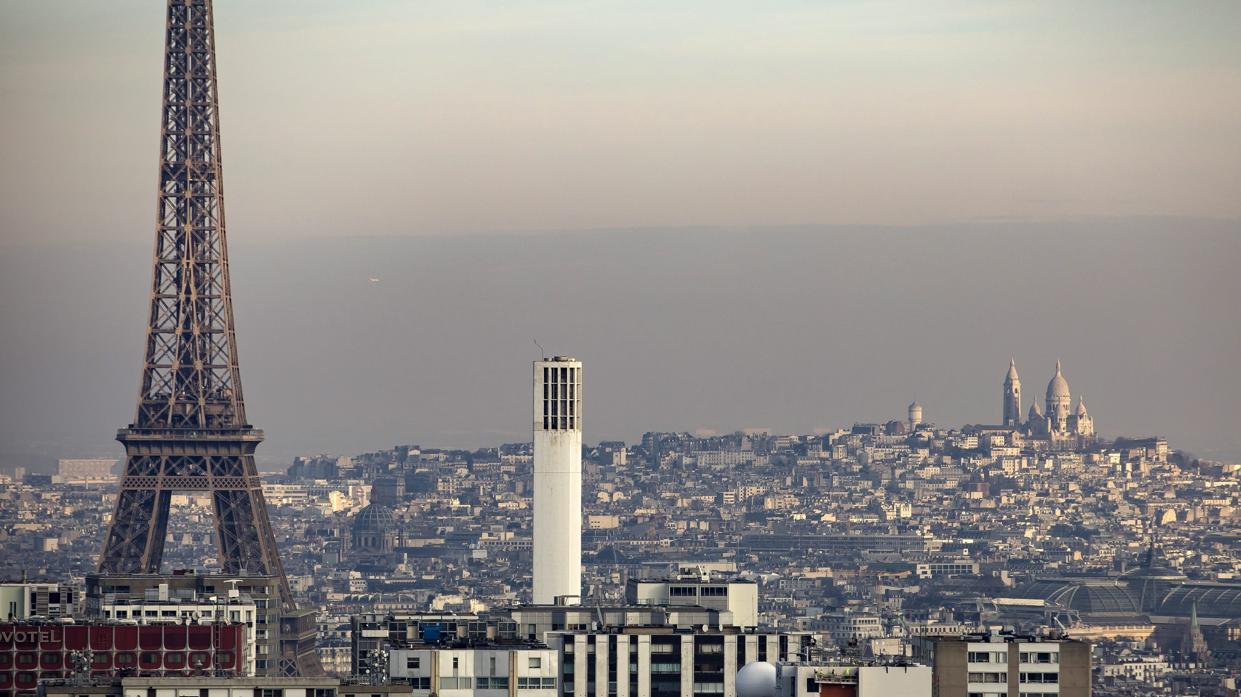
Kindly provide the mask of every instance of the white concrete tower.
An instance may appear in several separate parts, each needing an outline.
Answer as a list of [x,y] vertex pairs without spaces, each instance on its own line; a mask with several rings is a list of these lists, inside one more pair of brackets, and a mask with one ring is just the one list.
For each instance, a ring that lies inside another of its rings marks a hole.
[[1010,365],[1003,386],[1003,425],[1011,427],[1019,426],[1021,422],[1021,383],[1015,365],[1015,360],[1010,357]]
[[910,431],[916,430],[918,426],[922,423],[923,417],[923,408],[916,400],[908,406],[908,424]]
[[582,446],[581,411],[582,363],[574,358],[558,356],[534,362],[533,436],[534,454],[533,603],[550,605],[559,597],[568,596],[567,603],[578,604],[581,594],[582,477],[581,472],[581,452]]

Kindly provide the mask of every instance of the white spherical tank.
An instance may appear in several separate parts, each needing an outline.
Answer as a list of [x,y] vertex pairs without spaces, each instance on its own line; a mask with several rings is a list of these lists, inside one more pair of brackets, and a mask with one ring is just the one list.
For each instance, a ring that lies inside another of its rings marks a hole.
[[777,670],[775,665],[767,662],[751,662],[742,667],[738,672],[736,678],[736,691],[737,697],[775,697],[777,690]]

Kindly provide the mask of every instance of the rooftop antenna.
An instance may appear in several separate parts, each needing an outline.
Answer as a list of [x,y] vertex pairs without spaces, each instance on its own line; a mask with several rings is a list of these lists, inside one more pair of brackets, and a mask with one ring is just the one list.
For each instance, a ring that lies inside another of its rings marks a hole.
[[532,339],[534,343],[540,350],[542,360],[546,360],[546,354],[545,350],[537,340],[538,339]]

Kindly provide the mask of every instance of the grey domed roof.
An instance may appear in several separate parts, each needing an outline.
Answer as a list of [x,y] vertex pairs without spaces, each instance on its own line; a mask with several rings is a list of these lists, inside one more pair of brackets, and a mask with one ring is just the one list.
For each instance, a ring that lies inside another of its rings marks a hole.
[[1043,599],[1048,603],[1072,609],[1087,615],[1133,615],[1140,614],[1139,600],[1129,588],[1112,580],[1094,579],[1047,579],[1033,582],[1004,594],[1008,597],[1034,599]]
[[395,524],[392,512],[385,506],[375,503],[371,503],[356,514],[353,519],[352,527],[354,531],[364,531],[385,532],[393,529]]
[[1179,586],[1171,589],[1162,600],[1159,609],[1160,614],[1179,616],[1187,616],[1196,611],[1199,616],[1236,618],[1241,616],[1241,586],[1228,584],[1215,584],[1202,583]]
[[1062,374],[1060,361],[1057,361],[1056,372],[1047,387],[1046,396],[1048,400],[1053,400],[1059,398],[1070,399],[1070,390],[1067,381]]

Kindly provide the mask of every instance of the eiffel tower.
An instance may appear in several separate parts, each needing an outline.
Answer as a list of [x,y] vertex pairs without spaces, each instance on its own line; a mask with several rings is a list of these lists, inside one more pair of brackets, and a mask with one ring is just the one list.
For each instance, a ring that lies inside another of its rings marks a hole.
[[293,611],[294,603],[277,550],[253,456],[264,435],[247,422],[239,374],[226,244],[213,22],[211,0],[168,0],[156,235],[144,369],[135,421],[117,433],[127,458],[114,513],[99,564],[100,574],[159,574],[165,541],[173,492],[209,492],[213,503],[220,565],[223,575],[268,576],[278,580],[282,607]]

